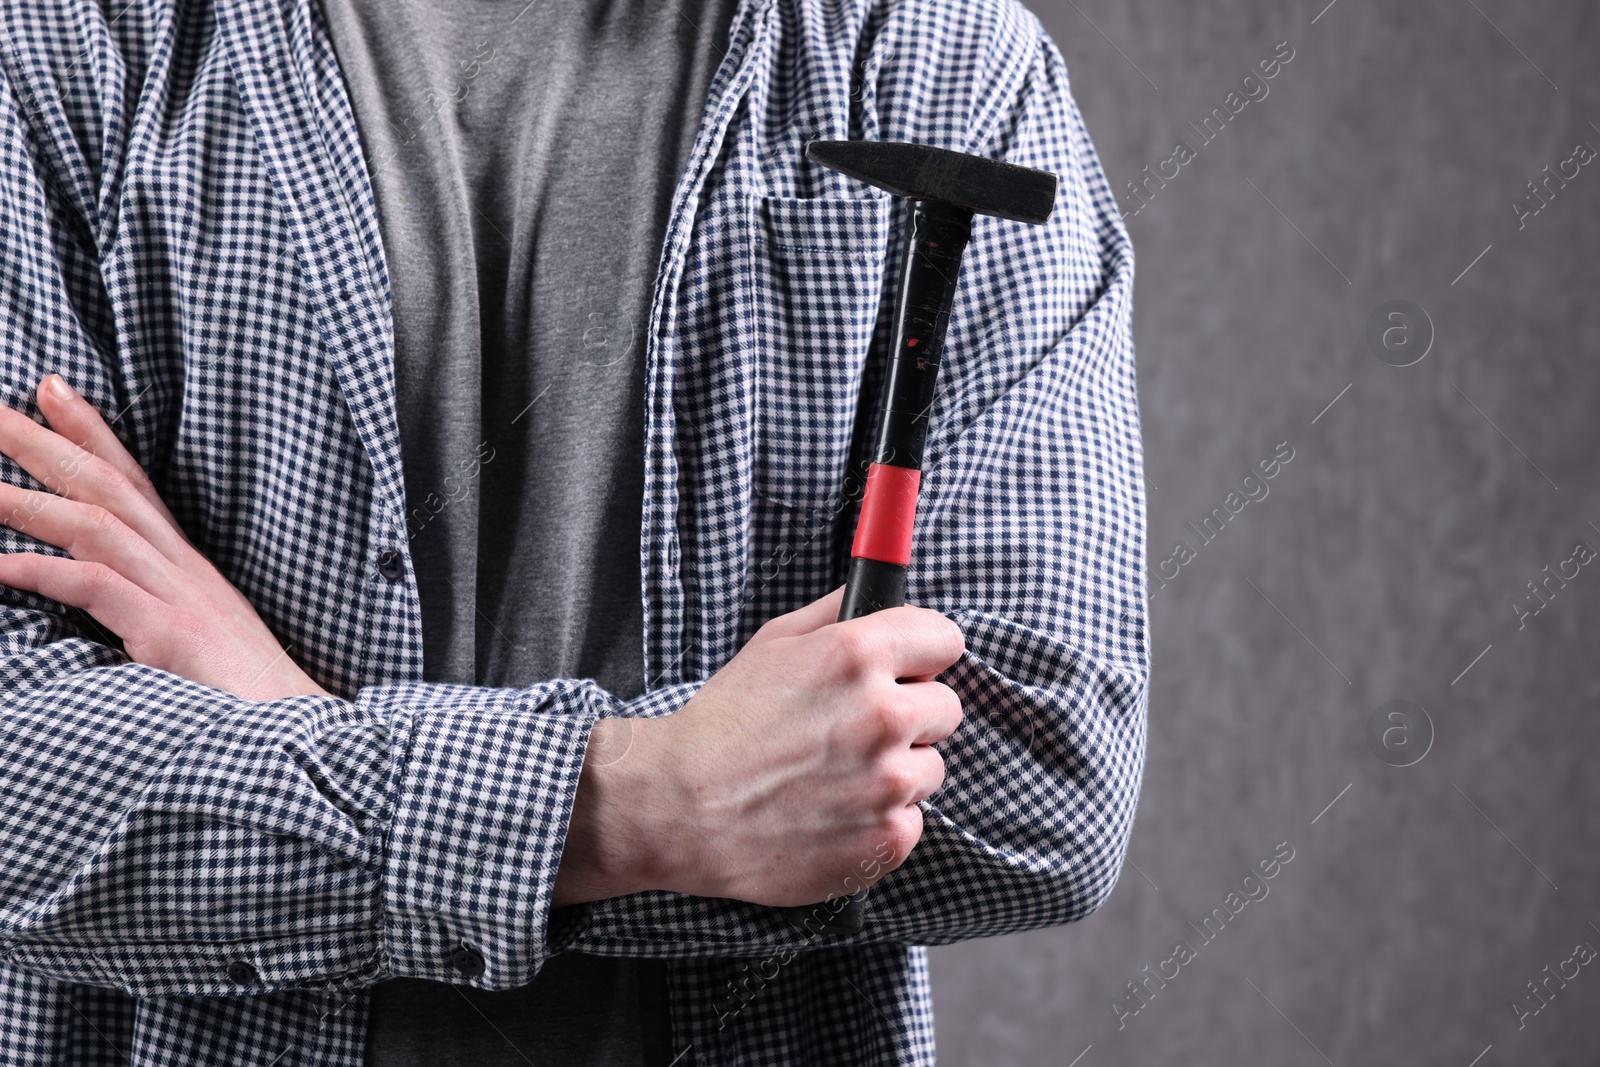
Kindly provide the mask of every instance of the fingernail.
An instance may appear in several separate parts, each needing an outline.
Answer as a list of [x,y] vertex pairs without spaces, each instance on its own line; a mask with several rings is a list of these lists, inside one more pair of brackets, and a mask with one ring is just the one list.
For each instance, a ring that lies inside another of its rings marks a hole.
[[47,388],[55,399],[65,401],[74,399],[77,395],[59,374],[52,373],[47,382]]

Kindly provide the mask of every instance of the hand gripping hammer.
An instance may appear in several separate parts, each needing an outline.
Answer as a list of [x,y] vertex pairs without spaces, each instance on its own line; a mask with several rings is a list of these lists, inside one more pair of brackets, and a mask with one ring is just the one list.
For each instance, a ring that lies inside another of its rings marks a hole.
[[[902,265],[895,307],[895,322],[879,430],[852,543],[844,597],[837,622],[905,604],[912,531],[927,426],[960,263],[975,213],[1035,224],[1048,220],[1058,188],[1055,174],[917,143],[813,140],[805,146],[805,158],[908,200]],[[790,922],[812,933],[849,934],[862,930],[866,889],[816,905],[784,909]]]

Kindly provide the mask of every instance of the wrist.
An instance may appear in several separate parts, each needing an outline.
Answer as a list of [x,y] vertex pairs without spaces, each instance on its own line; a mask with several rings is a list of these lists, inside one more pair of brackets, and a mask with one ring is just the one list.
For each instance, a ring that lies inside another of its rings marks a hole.
[[660,719],[610,718],[597,721],[591,734],[569,823],[556,883],[554,903],[558,906],[594,901],[651,889],[674,889],[672,823],[656,773]]

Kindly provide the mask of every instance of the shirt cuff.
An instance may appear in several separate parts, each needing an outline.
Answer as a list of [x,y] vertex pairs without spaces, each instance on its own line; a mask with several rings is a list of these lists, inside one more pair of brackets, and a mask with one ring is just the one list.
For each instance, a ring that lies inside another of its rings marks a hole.
[[390,788],[394,808],[385,841],[382,886],[384,971],[389,974],[496,989],[516,988],[531,982],[550,953],[546,939],[555,879],[590,734],[596,719],[621,704],[591,680],[560,679],[523,689],[474,687],[436,683],[408,683],[381,688],[396,734]]

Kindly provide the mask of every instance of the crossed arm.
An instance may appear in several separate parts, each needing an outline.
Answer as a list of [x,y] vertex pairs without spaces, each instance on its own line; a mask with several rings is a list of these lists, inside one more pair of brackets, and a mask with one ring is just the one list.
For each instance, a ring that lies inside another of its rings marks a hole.
[[[945,774],[934,745],[960,723],[961,706],[953,690],[933,677],[958,659],[965,645],[960,628],[931,610],[911,607],[837,625],[842,588],[769,624],[680,710],[666,717],[597,723],[574,802],[554,892],[555,906],[588,902],[656,889],[775,905],[805,905],[832,894],[861,857],[877,854],[873,881],[905,861],[921,832],[920,802],[936,792]],[[329,694],[290,659],[245,597],[191,544],[144,472],[91,404],[54,373],[41,380],[36,394],[49,430],[9,408],[0,408],[0,448],[53,492],[0,484],[0,523],[66,550],[71,558],[33,552],[0,555],[0,584],[27,589],[85,611],[120,638],[130,659],[254,701]]]

